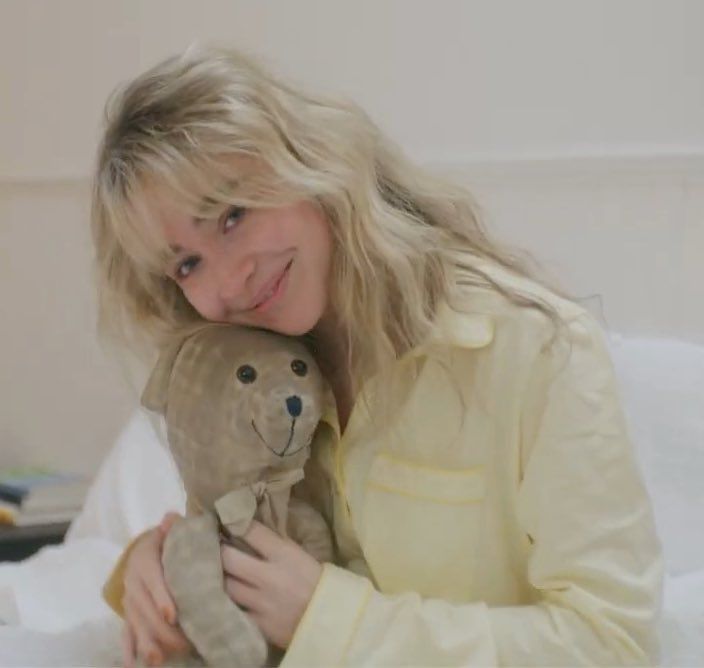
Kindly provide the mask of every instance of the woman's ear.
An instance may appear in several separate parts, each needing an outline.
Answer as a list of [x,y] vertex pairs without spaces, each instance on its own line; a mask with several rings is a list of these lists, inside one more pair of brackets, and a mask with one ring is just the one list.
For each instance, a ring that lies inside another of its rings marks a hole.
[[141,397],[141,403],[146,409],[165,415],[168,399],[168,392],[174,364],[183,345],[185,339],[180,339],[167,345],[163,348],[151,373]]

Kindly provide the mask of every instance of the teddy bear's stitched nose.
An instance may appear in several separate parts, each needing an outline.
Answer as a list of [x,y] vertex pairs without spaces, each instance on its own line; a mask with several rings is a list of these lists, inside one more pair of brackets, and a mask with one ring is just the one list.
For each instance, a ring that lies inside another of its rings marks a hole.
[[287,409],[290,415],[294,418],[300,416],[302,408],[302,403],[300,397],[294,395],[286,398],[286,403]]

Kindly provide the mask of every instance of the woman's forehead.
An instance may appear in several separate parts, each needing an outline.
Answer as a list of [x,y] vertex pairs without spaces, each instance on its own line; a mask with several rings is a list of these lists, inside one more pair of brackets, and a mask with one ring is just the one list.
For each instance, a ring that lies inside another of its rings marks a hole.
[[185,198],[172,190],[164,187],[153,186],[146,188],[142,196],[145,210],[151,222],[157,226],[162,232],[170,227],[182,225],[186,222],[190,222],[193,218],[192,211],[193,207],[189,205],[189,201]]
[[174,253],[169,247],[173,242],[169,231],[169,221],[186,220],[187,214],[182,213],[185,209],[177,203],[175,199],[151,185],[147,188],[146,185],[132,191],[131,195],[125,203],[126,207],[123,212],[120,236],[125,251],[135,262],[161,274],[169,261],[173,261]]
[[159,221],[167,217],[184,216],[194,217],[203,210],[203,204],[214,201],[211,194],[200,189],[180,187],[176,184],[171,184],[151,178],[145,180],[138,195],[146,212],[151,217]]
[[223,204],[218,204],[210,194],[192,192],[187,194],[183,191],[161,184],[150,182],[145,185],[137,197],[138,201],[137,207],[141,210],[145,224],[151,228],[151,233],[158,232],[159,236],[168,236],[175,231],[196,227],[219,212],[222,208]]

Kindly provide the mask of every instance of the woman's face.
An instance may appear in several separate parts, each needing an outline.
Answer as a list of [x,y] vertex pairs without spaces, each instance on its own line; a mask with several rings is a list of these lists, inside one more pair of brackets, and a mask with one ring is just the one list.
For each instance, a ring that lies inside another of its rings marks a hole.
[[166,198],[153,197],[150,207],[175,256],[167,268],[167,275],[178,284],[186,298],[203,318],[212,321],[261,327],[287,335],[300,335],[312,329],[319,322],[327,307],[329,278],[332,252],[332,237],[328,221],[319,207],[309,201],[273,208],[244,209],[239,207],[229,208],[217,220],[197,221]]

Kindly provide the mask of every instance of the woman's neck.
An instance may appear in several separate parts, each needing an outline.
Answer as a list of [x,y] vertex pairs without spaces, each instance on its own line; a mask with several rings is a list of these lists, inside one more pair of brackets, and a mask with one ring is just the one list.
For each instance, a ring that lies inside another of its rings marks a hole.
[[353,403],[351,376],[349,366],[347,331],[332,314],[326,314],[318,323],[312,332],[313,337],[312,350],[313,355],[323,375],[329,383],[336,401],[341,431],[345,428]]
[[348,340],[347,331],[332,312],[326,311],[312,331],[312,340],[313,352],[317,362],[323,367],[330,369],[338,369],[347,363],[348,349]]

